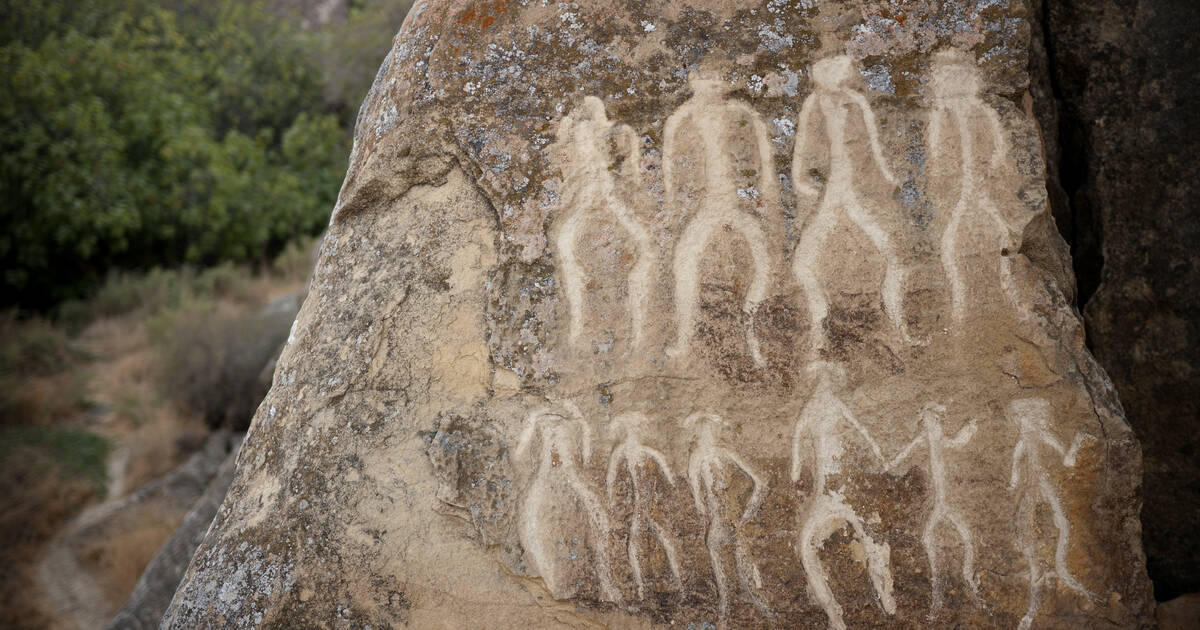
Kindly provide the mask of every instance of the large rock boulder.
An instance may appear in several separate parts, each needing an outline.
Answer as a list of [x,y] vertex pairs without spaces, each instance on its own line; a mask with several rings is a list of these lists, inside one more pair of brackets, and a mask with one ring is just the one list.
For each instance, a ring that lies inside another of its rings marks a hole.
[[1041,139],[1027,102],[1029,16],[1023,3],[771,2],[424,2],[413,8],[361,111],[351,164],[308,296],[241,454],[236,479],[164,620],[165,627],[806,627],[1149,627],[1154,616],[1140,543],[1140,453],[1109,382],[1084,347],[1068,259],[1048,213]]
[[1200,293],[1193,288],[1200,284],[1200,209],[1195,183],[1200,180],[1200,107],[1200,66],[1194,62],[1200,52],[1200,5],[1190,0],[1048,0],[1044,20],[1053,57],[1049,70],[1057,99],[1064,158],[1061,180],[1070,204],[1059,216],[1072,235],[1091,348],[1116,385],[1128,417],[1144,447],[1146,492],[1143,519],[1149,571],[1161,600],[1200,590],[1200,484],[1200,396]]

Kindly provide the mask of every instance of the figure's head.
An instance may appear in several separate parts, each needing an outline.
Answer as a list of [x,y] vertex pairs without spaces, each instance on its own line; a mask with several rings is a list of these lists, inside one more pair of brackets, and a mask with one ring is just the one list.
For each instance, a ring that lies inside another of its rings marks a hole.
[[817,86],[823,89],[831,90],[838,88],[854,74],[853,60],[847,55],[839,55],[818,61],[812,66],[812,77]]
[[981,86],[977,68],[972,58],[964,52],[956,49],[948,49],[934,55],[930,84],[933,90],[935,99],[941,100],[976,96],[980,93]]
[[732,89],[732,85],[723,79],[722,74],[717,68],[707,65],[701,65],[688,74],[688,82],[694,96],[702,96],[719,97],[729,93]]
[[682,427],[690,427],[697,434],[712,434],[717,432],[723,427],[727,426],[727,422],[715,413],[707,412],[695,412],[681,421]]
[[619,437],[623,435],[627,435],[636,436],[641,428],[645,426],[648,422],[648,418],[643,414],[639,412],[626,412],[615,417],[609,427],[610,433],[613,437]]
[[938,425],[946,411],[945,407],[937,403],[929,402],[923,406],[920,413],[920,417],[923,423],[927,427],[934,425]]
[[1035,429],[1045,429],[1048,425],[1050,413],[1050,403],[1044,399],[1038,398],[1025,398],[1011,401],[1007,408],[1007,417],[1023,432]]

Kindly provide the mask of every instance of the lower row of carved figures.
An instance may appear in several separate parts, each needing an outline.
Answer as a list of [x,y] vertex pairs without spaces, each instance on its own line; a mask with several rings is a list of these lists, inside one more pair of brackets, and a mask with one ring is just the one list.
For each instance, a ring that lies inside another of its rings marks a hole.
[[[834,392],[832,368],[823,376],[797,422],[792,447],[791,479],[798,481],[803,461],[800,444],[806,438],[812,441],[814,495],[804,506],[796,549],[806,575],[809,594],[827,615],[830,629],[847,628],[818,553],[828,536],[848,525],[864,550],[872,586],[885,613],[895,614],[889,545],[872,540],[859,516],[839,491],[826,488],[827,477],[839,471],[839,423],[846,422],[859,432],[889,471],[920,447],[927,449],[933,502],[922,537],[932,574],[932,614],[942,606],[944,584],[938,568],[935,529],[949,524],[960,538],[963,550],[961,577],[975,601],[981,604],[974,574],[974,545],[968,523],[948,504],[944,450],[963,447],[973,436],[977,423],[973,420],[952,438],[944,434],[940,420],[946,409],[934,403],[926,404],[920,415],[922,432],[888,462],[873,439]],[[695,412],[681,422],[694,430],[695,440],[685,475],[697,510],[708,522],[705,539],[718,594],[719,626],[726,626],[731,587],[719,554],[732,546],[742,594],[769,618],[773,613],[758,593],[763,581],[740,530],[759,512],[767,487],[754,468],[723,443],[718,434],[726,422],[714,413]],[[594,566],[603,599],[619,603],[623,598],[614,583],[605,545],[612,526],[602,501],[582,478],[575,462],[576,436],[582,441],[582,462],[591,458],[590,431],[576,406],[564,401],[561,412],[546,408],[529,414],[515,455],[524,459],[535,437],[540,437],[541,450],[521,513],[521,541],[548,588],[557,592],[556,563],[546,548],[540,518],[544,500],[555,484],[575,497],[582,506],[595,541]],[[1038,609],[1043,583],[1033,537],[1033,513],[1041,502],[1050,509],[1058,535],[1054,564],[1059,583],[1090,599],[1096,599],[1068,570],[1066,559],[1070,525],[1058,495],[1042,463],[1040,448],[1047,447],[1058,453],[1064,466],[1072,467],[1084,436],[1080,433],[1067,449],[1049,432],[1050,406],[1044,398],[1013,399],[1006,412],[1020,432],[1013,456],[1009,490],[1018,491],[1018,541],[1029,565],[1030,594],[1028,610],[1018,627],[1028,630]],[[641,564],[640,533],[648,531],[657,540],[666,556],[675,590],[683,590],[677,548],[666,528],[646,513],[637,468],[643,464],[656,465],[672,487],[676,479],[663,453],[641,441],[640,430],[649,420],[641,413],[625,413],[614,418],[613,428],[624,436],[611,452],[607,467],[606,494],[610,501],[620,473],[629,474],[633,503],[627,553],[639,600],[646,596]],[[753,490],[737,522],[723,518],[717,492],[721,487],[718,475],[728,468],[746,477]]]
[[[675,357],[685,353],[690,345],[700,282],[699,266],[710,241],[722,232],[742,238],[751,251],[753,276],[742,307],[750,315],[767,296],[773,265],[760,214],[778,205],[771,144],[762,117],[746,103],[725,98],[731,86],[718,78],[692,77],[693,96],[668,118],[663,135],[663,186],[668,206],[680,195],[677,171],[681,165],[696,165],[695,177],[706,189],[675,247],[672,269],[675,285],[677,338],[668,352]],[[871,159],[887,182],[898,183],[883,157],[875,117],[865,97],[849,85],[856,73],[851,59],[844,55],[816,62],[811,71],[816,90],[805,99],[796,124],[796,147],[792,162],[792,185],[800,197],[821,198],[814,215],[806,221],[792,259],[792,272],[805,295],[811,326],[811,347],[815,353],[827,342],[822,327],[830,306],[816,268],[832,232],[843,217],[859,228],[886,264],[881,290],[884,310],[891,324],[911,343],[921,343],[909,334],[902,311],[902,285],[904,274],[894,237],[876,217],[876,205],[856,190],[856,147],[870,147]],[[631,128],[608,121],[602,101],[589,96],[560,123],[558,140],[569,154],[564,172],[562,204],[569,213],[559,223],[554,241],[568,306],[570,340],[576,341],[582,329],[586,280],[575,249],[584,224],[601,215],[611,215],[628,234],[637,257],[628,277],[628,304],[635,347],[642,341],[650,278],[658,253],[649,229],[617,194],[608,139],[623,135],[629,151],[626,163],[639,164],[638,138]],[[981,212],[996,236],[1000,286],[1013,308],[1017,308],[1009,252],[1014,249],[1015,233],[981,184],[986,172],[997,169],[1007,152],[1006,132],[996,112],[981,99],[977,67],[964,54],[946,51],[935,58],[932,82],[935,103],[930,122],[930,157],[957,144],[952,160],[959,169],[957,200],[944,210],[949,217],[940,242],[940,255],[950,290],[953,324],[964,322],[968,291],[960,266],[959,233],[967,216]],[[731,149],[721,140],[738,128],[755,147],[758,181],[748,189],[737,186]],[[809,180],[805,158],[809,137],[827,137],[829,166],[823,193]],[[992,149],[983,161],[977,156],[971,122],[982,121]],[[759,367],[765,363],[751,329],[747,333],[747,349]],[[758,207],[753,214],[739,210],[739,199],[753,199]],[[861,118],[867,138],[855,138],[853,115]],[[678,148],[693,141],[700,146],[689,151]]]

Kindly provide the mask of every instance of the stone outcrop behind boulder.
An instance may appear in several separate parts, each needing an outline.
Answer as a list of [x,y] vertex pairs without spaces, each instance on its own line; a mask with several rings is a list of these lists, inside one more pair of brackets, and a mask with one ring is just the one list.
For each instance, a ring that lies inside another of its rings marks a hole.
[[1070,300],[1074,278],[1047,205],[1042,143],[1026,97],[1030,15],[1022,3],[771,2],[421,3],[413,9],[360,112],[352,161],[309,292],[238,461],[238,474],[165,617],[164,627],[729,627],[1150,627],[1154,620],[1139,531],[1140,453],[1110,384],[1083,345],[1083,328]]

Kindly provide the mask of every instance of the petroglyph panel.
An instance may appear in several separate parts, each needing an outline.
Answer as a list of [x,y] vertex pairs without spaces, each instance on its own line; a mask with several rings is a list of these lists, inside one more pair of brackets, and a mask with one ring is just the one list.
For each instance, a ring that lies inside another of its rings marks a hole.
[[[1039,131],[1026,111],[1027,7],[1015,0],[973,3],[753,0],[686,2],[428,2],[415,7],[363,111],[349,174],[305,304],[241,459],[237,481],[168,618],[174,628],[285,622],[383,627],[594,628],[1145,628],[1150,608],[1137,535],[1138,451],[1111,386],[1087,353],[1046,200]],[[242,566],[259,567],[269,588],[242,588],[234,602],[213,598]]]

